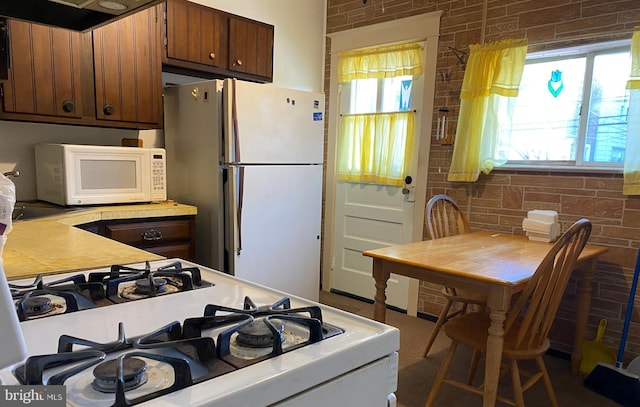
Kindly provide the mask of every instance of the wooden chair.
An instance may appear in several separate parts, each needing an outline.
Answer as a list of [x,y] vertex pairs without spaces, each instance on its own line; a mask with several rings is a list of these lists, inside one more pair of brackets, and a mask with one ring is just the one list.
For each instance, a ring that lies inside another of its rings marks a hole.
[[[498,401],[517,406],[524,406],[523,392],[542,379],[552,406],[557,407],[558,403],[543,358],[550,345],[548,335],[560,302],[577,259],[588,239],[593,225],[588,220],[582,219],[572,225],[552,246],[506,316],[504,327],[503,361],[510,360],[503,368],[500,377],[511,371],[514,401],[498,396]],[[482,395],[484,388],[472,386],[473,378],[481,353],[486,351],[488,332],[490,321],[487,312],[476,312],[460,315],[450,320],[444,327],[445,332],[453,341],[437,375],[426,404],[427,407],[433,405],[443,383],[449,384]],[[472,347],[473,353],[470,374],[467,383],[445,378],[456,349],[459,343]],[[529,377],[525,384],[521,383],[518,360],[535,360],[539,371]]]
[[[439,194],[432,197],[427,204],[425,218],[426,228],[429,239],[435,239],[470,232],[470,228],[467,220],[463,213],[453,199],[447,195],[443,194]],[[447,287],[442,288],[442,294],[446,302],[437,320],[433,331],[427,343],[424,353],[424,357],[427,356],[443,324],[451,318],[461,313],[466,312],[468,304],[477,304],[483,306],[486,304],[486,296]],[[462,303],[461,309],[450,313],[451,307],[456,302]]]

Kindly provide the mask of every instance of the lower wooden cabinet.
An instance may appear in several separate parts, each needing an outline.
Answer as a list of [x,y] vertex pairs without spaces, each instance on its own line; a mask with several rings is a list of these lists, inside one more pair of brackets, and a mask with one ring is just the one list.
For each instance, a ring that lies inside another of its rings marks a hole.
[[120,242],[169,258],[175,257],[195,261],[195,216],[174,217],[112,220],[95,222],[78,226],[78,227]]

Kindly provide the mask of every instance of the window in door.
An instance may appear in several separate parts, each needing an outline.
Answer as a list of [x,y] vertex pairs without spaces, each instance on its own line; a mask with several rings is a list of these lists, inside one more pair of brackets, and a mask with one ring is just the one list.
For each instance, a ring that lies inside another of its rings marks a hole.
[[421,64],[423,44],[413,43],[369,49],[352,51],[340,54],[338,63],[340,74],[340,121],[338,141],[338,158],[337,175],[339,180],[397,186],[402,186],[405,175],[411,164],[415,134],[415,113],[412,109],[412,89],[415,78],[423,73]]

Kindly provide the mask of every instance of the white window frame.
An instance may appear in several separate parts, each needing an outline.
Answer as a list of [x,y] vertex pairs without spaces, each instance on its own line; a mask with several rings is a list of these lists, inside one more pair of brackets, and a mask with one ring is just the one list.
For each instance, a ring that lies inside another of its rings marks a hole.
[[[496,166],[493,170],[512,170],[562,172],[601,173],[623,173],[623,163],[583,162],[583,156],[586,133],[585,126],[589,115],[581,114],[580,119],[580,126],[575,164],[571,163],[540,160],[523,161],[508,161],[500,166]],[[591,84],[594,55],[619,51],[630,51],[631,39],[599,43],[538,52],[528,53],[525,61],[542,60],[548,61],[570,57],[587,57],[586,70],[587,74],[584,85],[582,101],[589,100],[591,92]]]
[[[387,78],[376,79],[376,104],[375,111],[369,112],[355,112],[353,108],[357,95],[353,95],[353,80],[347,83],[343,83],[339,84],[340,94],[340,114],[374,113],[388,113],[399,112],[402,110],[384,111],[383,108],[384,100],[383,96],[384,92],[384,82]],[[413,105],[413,96],[414,88],[413,84],[420,79],[421,74],[419,75],[404,75],[407,77],[411,77],[412,85],[410,95],[410,99]],[[415,110],[412,104],[409,110]]]

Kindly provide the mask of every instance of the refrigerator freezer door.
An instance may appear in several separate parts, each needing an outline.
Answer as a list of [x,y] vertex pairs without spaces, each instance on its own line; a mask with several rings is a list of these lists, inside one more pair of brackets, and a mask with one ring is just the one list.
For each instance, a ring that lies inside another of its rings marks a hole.
[[[322,169],[320,165],[273,165],[269,166],[245,166],[244,171],[243,200],[239,203],[239,168],[231,166],[228,186],[229,190],[227,213],[228,225],[235,225],[234,230],[227,234],[226,245],[230,271],[237,277],[317,301],[319,293]],[[241,209],[240,223],[236,212]]]
[[[227,136],[226,162],[263,164],[286,163],[290,164],[307,163],[323,163],[324,125],[324,94],[281,88],[267,84],[259,84],[227,79],[224,86],[225,128],[238,133]],[[234,140],[238,141],[240,155],[239,159],[234,154]]]

